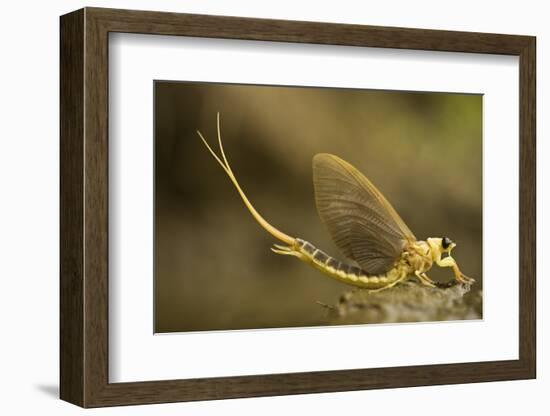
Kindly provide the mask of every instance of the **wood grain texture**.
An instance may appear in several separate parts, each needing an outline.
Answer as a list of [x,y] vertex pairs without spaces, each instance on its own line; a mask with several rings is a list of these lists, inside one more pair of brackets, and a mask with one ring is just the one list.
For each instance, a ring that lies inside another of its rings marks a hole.
[[84,324],[86,340],[84,346],[85,369],[84,386],[85,407],[89,406],[97,401],[108,381],[108,219],[108,32],[102,29],[98,20],[85,9],[86,26],[85,37],[85,55],[86,65],[84,69],[85,88],[84,97],[85,102],[84,155],[85,162],[84,181],[85,191],[83,208],[85,212],[84,221],[85,250],[84,263],[84,288],[86,296],[84,306],[85,320]]
[[[81,406],[89,407],[309,393],[522,379],[535,377],[535,150],[535,38],[524,36],[335,24],[91,8],[86,8],[61,17],[61,375],[61,398]],[[520,56],[520,300],[520,360],[331,371],[128,383],[108,383],[108,75],[108,32],[118,32],[305,43],[513,55]]]
[[83,379],[85,372],[83,356],[84,336],[84,323],[83,306],[84,302],[83,279],[83,217],[84,213],[82,208],[84,191],[83,182],[83,137],[84,122],[83,105],[84,81],[83,77],[84,59],[84,14],[82,10],[65,17],[60,22],[60,182],[60,398],[82,406],[84,404]]
[[519,225],[520,243],[519,274],[519,295],[520,315],[519,319],[520,359],[524,364],[530,378],[536,378],[536,41],[533,37],[520,54],[520,144],[520,184],[519,188],[520,200],[520,221]]

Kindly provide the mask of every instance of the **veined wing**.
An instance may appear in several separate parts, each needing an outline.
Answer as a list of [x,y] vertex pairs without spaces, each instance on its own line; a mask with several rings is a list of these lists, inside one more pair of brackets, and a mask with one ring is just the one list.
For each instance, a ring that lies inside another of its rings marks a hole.
[[331,154],[317,154],[313,159],[313,177],[317,209],[320,217],[327,227],[333,240],[345,256],[355,261],[369,274],[379,274],[387,272],[395,263],[407,243],[417,239],[387,200],[368,179],[349,163]]

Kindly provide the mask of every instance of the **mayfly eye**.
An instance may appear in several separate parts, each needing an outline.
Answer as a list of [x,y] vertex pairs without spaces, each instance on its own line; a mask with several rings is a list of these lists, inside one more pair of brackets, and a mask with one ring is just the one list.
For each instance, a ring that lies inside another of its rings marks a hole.
[[447,238],[449,237],[444,237],[442,240],[442,245],[443,249],[447,249],[452,243],[451,239]]

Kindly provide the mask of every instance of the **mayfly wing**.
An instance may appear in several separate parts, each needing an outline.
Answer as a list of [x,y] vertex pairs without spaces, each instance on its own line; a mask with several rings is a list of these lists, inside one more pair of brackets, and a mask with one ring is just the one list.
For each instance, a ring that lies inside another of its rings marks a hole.
[[331,154],[317,154],[313,159],[313,177],[317,209],[320,217],[327,227],[335,243],[345,256],[355,261],[369,274],[379,274],[387,272],[393,265],[407,243],[417,239],[387,200],[368,179],[349,163]]

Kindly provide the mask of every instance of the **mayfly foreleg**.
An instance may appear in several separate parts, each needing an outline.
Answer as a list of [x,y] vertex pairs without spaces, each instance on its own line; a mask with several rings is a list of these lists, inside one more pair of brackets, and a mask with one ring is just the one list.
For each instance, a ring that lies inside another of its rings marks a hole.
[[449,255],[449,256],[443,259],[436,260],[436,264],[440,267],[451,267],[454,273],[455,277],[458,282],[471,285],[475,282],[475,279],[469,277],[463,274],[460,270],[454,258]]

